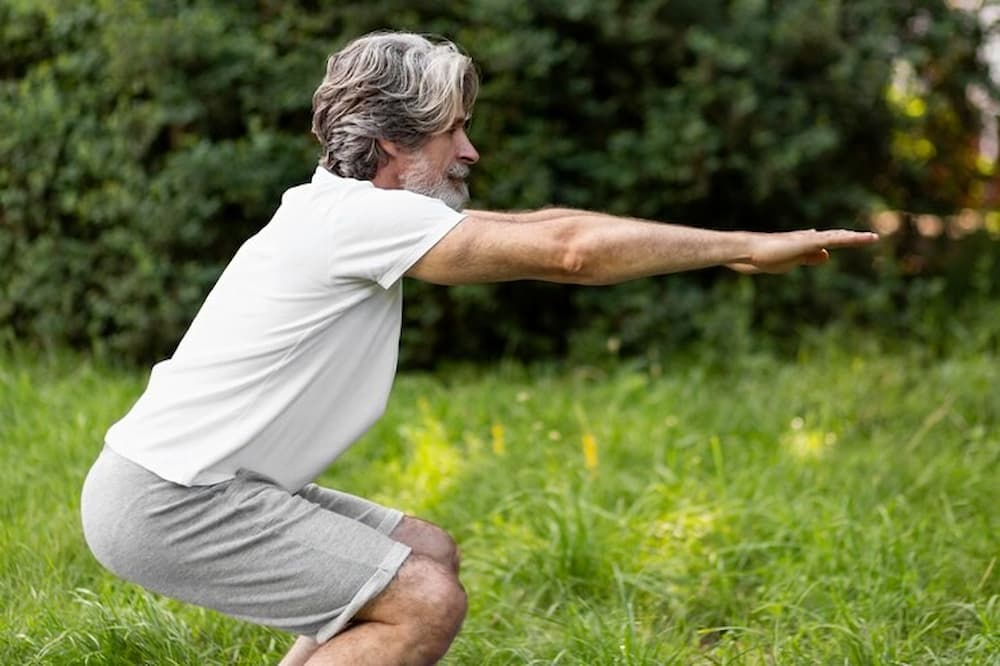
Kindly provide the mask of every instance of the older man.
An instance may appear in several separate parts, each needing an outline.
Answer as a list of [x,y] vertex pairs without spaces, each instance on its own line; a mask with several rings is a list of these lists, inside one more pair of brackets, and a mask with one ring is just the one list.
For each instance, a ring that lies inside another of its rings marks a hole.
[[83,486],[82,515],[86,539],[97,559],[115,574],[162,594],[301,635],[284,664],[431,664],[446,653],[467,612],[455,542],[441,528],[371,502],[313,484],[313,480],[378,419],[384,409],[395,373],[401,316],[401,280],[404,275],[442,285],[528,279],[598,285],[720,264],[749,272],[778,272],[828,259],[827,249],[874,243],[875,235],[842,230],[765,234],[711,231],[565,209],[518,213],[461,210],[469,196],[465,178],[479,156],[465,132],[479,83],[472,62],[453,45],[410,34],[382,33],[361,37],[330,57],[325,78],[315,94],[313,130],[322,144],[321,161],[310,183],[288,190],[272,220],[241,247],[214,287],[172,357],[155,366],[140,400],[107,433],[105,446]]

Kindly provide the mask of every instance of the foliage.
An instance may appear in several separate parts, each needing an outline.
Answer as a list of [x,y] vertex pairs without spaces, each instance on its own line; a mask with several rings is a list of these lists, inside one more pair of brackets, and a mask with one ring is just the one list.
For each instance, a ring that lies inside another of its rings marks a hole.
[[283,115],[294,114],[302,121],[309,94],[286,89],[275,69],[300,70],[299,55],[278,55],[281,43],[243,33],[247,20],[235,11],[196,5],[168,14],[145,2],[104,2],[18,10],[6,5],[5,29],[12,30],[27,21],[44,26],[40,41],[50,53],[27,64],[24,76],[3,81],[0,118],[10,130],[0,140],[5,168],[0,179],[4,231],[0,247],[4,276],[0,315],[24,336],[75,343],[97,342],[115,352],[142,357],[165,353],[176,340],[240,239],[252,233],[271,213],[290,174],[308,173],[309,141],[280,129]]
[[[15,335],[49,344],[91,345],[130,359],[148,360],[169,353],[216,277],[241,241],[267,221],[284,189],[309,177],[317,150],[308,133],[310,99],[328,53],[361,32],[387,27],[444,33],[469,49],[482,71],[484,83],[472,132],[484,158],[473,179],[474,206],[514,209],[559,204],[721,228],[779,229],[807,226],[859,225],[863,213],[882,206],[947,214],[982,202],[984,174],[971,150],[980,125],[965,92],[972,84],[995,96],[975,53],[985,34],[973,17],[936,0],[831,2],[740,0],[719,4],[672,0],[436,3],[187,2],[0,0],[0,303],[0,324]],[[712,335],[709,309],[734,297],[747,308],[736,315],[749,327],[778,317],[786,326],[808,308],[822,321],[854,307],[855,294],[894,276],[891,254],[879,269],[863,254],[829,275],[751,288],[767,298],[747,298],[748,286],[713,272],[598,291],[523,284],[446,290],[412,284],[403,360],[420,365],[444,357],[536,356],[553,353],[592,354],[597,340],[624,339],[626,353]],[[931,283],[904,274],[896,285],[877,288],[881,302],[907,305]],[[996,280],[995,261],[968,278],[980,284]],[[947,291],[967,294],[966,283],[948,283]],[[992,254],[993,239],[983,240],[981,257]],[[930,277],[950,281],[951,266]],[[900,65],[909,73],[894,89]],[[815,304],[817,287],[829,290]]]
[[[809,341],[792,363],[761,353],[730,353],[723,365],[683,359],[648,370],[504,366],[400,377],[386,416],[319,481],[433,520],[455,534],[463,553],[463,581],[470,595],[470,613],[447,664],[506,664],[881,663],[986,664],[996,660],[1000,622],[999,515],[1000,405],[995,397],[1000,361],[996,350],[976,353],[959,346],[939,357],[919,344],[890,345],[833,334]],[[79,488],[109,423],[126,410],[143,386],[143,371],[115,371],[80,356],[31,354],[17,348],[0,351],[0,570],[0,664],[274,664],[293,638],[147,593],[103,571],[87,552],[78,520]]]

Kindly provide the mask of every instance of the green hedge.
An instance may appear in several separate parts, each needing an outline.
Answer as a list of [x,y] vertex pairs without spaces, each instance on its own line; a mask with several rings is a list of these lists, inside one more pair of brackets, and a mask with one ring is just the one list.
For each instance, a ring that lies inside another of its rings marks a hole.
[[[484,157],[472,180],[474,206],[511,209],[561,204],[720,228],[782,229],[806,226],[859,225],[860,214],[884,206],[943,213],[981,204],[983,173],[972,148],[980,123],[964,92],[974,82],[995,96],[975,53],[985,35],[973,17],[936,2],[789,0],[678,1],[474,1],[443,8],[436,3],[381,2],[320,7],[315,2],[0,1],[0,326],[10,334],[48,344],[90,346],[130,360],[147,361],[168,354],[216,277],[241,241],[267,221],[284,189],[309,177],[318,151],[309,132],[311,99],[327,54],[361,32],[389,27],[448,35],[475,57],[484,79],[471,135]],[[424,365],[443,358],[531,357],[568,352],[584,359],[619,341],[623,353],[676,346],[695,338],[727,340],[734,326],[780,331],[801,318],[874,320],[936,293],[938,309],[989,290],[1000,275],[990,237],[983,233],[964,244],[976,258],[915,277],[890,269],[920,239],[909,233],[882,251],[884,268],[875,268],[868,253],[850,257],[832,270],[755,283],[711,272],[598,290],[527,284],[442,289],[410,284],[403,362]],[[888,95],[894,61],[912,63],[912,85]]]

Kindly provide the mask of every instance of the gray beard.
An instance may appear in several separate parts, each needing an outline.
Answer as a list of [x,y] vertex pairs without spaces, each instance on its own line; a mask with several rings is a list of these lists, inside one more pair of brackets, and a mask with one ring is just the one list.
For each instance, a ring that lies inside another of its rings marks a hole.
[[427,163],[421,159],[407,172],[401,175],[401,184],[405,190],[438,199],[454,210],[461,211],[469,199],[469,189],[465,180],[469,172],[469,167],[463,164],[456,164],[449,168],[444,176],[438,176],[434,174]]

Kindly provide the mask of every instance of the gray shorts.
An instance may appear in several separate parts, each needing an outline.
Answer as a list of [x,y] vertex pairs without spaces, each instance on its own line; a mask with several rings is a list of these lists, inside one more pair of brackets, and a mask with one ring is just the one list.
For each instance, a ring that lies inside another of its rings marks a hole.
[[211,608],[233,617],[325,641],[340,631],[359,610],[386,587],[410,552],[410,547],[387,537],[402,518],[401,513],[353,496],[309,484],[294,496],[264,476],[240,471],[234,479],[207,486],[188,487],[168,482],[105,447],[89,472],[82,491],[81,508],[84,535],[96,559],[110,571],[145,588],[188,603]]

